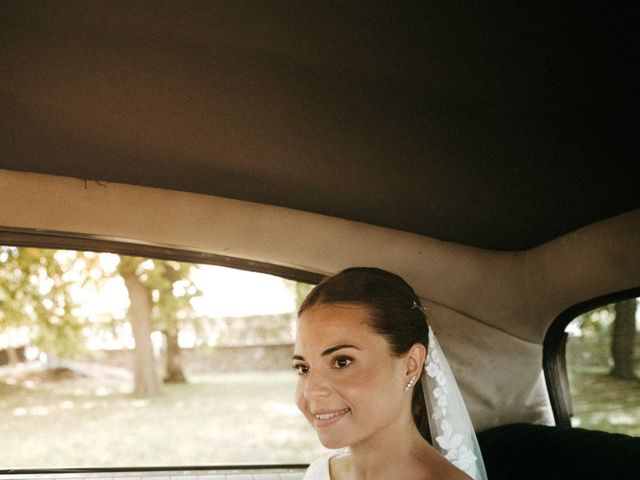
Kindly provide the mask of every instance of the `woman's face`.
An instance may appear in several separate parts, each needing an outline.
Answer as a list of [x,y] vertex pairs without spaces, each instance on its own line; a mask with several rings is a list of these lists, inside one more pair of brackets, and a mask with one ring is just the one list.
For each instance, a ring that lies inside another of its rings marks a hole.
[[307,308],[299,318],[293,364],[299,375],[296,396],[296,404],[316,430],[322,444],[329,449],[350,446],[375,438],[379,433],[386,435],[401,422],[406,422],[410,415],[411,393],[404,393],[403,388],[407,381],[407,363],[402,357],[394,356],[386,339],[381,335],[374,332],[368,324],[369,311],[366,307],[355,304],[325,304]]

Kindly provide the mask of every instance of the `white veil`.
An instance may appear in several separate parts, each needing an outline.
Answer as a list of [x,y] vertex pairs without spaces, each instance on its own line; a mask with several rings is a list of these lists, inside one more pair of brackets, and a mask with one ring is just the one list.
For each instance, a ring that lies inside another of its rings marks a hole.
[[484,464],[473,426],[456,381],[447,361],[430,327],[429,328],[429,342],[424,374],[422,376],[422,384],[429,421],[429,426],[433,447],[452,463],[462,470],[475,480],[488,480]]

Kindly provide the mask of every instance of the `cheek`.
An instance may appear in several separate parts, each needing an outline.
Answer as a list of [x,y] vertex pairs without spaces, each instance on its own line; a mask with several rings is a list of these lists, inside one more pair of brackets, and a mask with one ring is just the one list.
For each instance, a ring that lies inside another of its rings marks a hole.
[[389,386],[378,373],[380,372],[367,370],[359,372],[349,372],[349,374],[343,374],[335,383],[335,389],[342,397],[348,401],[356,403],[371,403],[373,399],[380,397]]
[[294,396],[294,400],[297,407],[304,413],[306,413],[306,407],[307,403],[304,394],[304,382],[300,377],[297,381]]
[[355,375],[345,381],[341,390],[345,396],[356,400],[373,409],[382,408],[389,405],[395,404],[396,398],[402,394],[402,384],[396,384],[398,383],[394,375],[383,367],[382,369],[373,369],[366,372],[362,372],[362,375]]

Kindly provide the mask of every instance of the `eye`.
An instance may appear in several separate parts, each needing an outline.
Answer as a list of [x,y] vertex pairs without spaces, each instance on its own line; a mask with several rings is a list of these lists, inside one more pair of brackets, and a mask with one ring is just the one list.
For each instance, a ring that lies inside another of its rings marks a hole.
[[351,357],[343,356],[338,356],[340,357],[336,357],[333,361],[333,367],[338,369],[342,369],[346,368],[352,364],[353,360]]
[[296,370],[297,374],[300,375],[306,374],[309,370],[309,368],[307,365],[303,364],[295,364],[294,366],[293,364],[293,369]]

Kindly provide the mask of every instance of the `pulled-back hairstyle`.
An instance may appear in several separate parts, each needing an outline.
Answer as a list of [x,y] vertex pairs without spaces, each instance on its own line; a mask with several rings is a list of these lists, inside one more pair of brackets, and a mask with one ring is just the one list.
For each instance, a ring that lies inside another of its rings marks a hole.
[[[428,350],[428,326],[424,312],[419,299],[410,285],[398,275],[381,269],[368,267],[354,267],[342,271],[334,276],[328,277],[311,290],[300,306],[298,312],[298,317],[307,309],[316,305],[339,303],[353,303],[365,306],[370,311],[369,324],[372,329],[386,338],[394,355],[400,356],[406,354],[415,343],[422,343]],[[412,399],[412,412],[414,421],[422,436],[430,442],[428,418],[423,393],[422,382],[418,381],[414,389]]]

